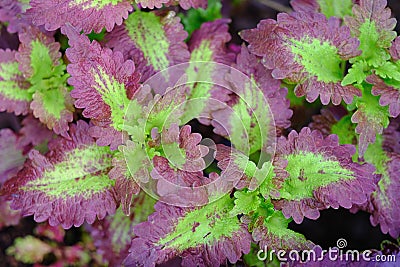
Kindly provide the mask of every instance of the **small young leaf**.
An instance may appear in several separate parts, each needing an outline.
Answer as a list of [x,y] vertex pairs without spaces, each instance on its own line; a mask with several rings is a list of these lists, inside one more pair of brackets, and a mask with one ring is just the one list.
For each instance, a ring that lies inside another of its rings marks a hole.
[[54,38],[46,35],[37,28],[29,26],[19,33],[20,45],[17,53],[15,56],[19,64],[19,69],[27,80],[31,85],[28,91],[33,94],[32,98],[33,100],[30,106],[35,117],[45,124],[56,133],[67,137],[68,123],[72,121],[74,112],[73,101],[69,93],[69,87],[65,84],[69,74],[65,74],[66,67],[61,60],[60,45]]
[[355,83],[361,84],[365,79],[367,76],[367,70],[368,72],[367,64],[365,61],[361,60],[356,62],[355,62],[348,71],[348,73],[343,79],[341,83],[344,86],[349,85]]

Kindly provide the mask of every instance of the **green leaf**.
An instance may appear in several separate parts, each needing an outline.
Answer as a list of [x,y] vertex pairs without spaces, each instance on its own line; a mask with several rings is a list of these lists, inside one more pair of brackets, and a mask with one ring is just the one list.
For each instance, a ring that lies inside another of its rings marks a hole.
[[129,37],[134,41],[138,48],[142,51],[144,58],[148,60],[148,64],[152,66],[157,71],[166,69],[170,64],[167,57],[170,45],[165,33],[165,31],[161,22],[161,18],[152,12],[144,12],[137,10],[131,14],[125,22]]
[[332,134],[336,134],[339,138],[339,144],[357,144],[357,136],[355,132],[355,129],[356,125],[352,123],[351,118],[352,114],[350,114],[343,117],[336,123],[332,125],[331,130]]
[[281,189],[280,188],[281,198],[292,200],[300,200],[306,198],[313,198],[313,193],[315,189],[344,179],[355,179],[353,171],[342,167],[339,162],[340,161],[327,159],[323,155],[310,152],[301,152],[294,154],[288,154],[285,158],[288,162],[286,170],[289,173],[289,177],[285,179]]
[[[30,56],[30,62],[33,72],[32,76],[28,80],[34,85],[38,83],[42,82],[43,79],[47,79],[55,77],[59,77],[64,75],[66,67],[64,64],[54,64],[53,60],[51,57],[49,48],[39,40],[33,40],[31,43],[31,48],[32,48]],[[57,85],[57,78],[56,81],[52,81],[51,84]]]
[[359,49],[363,51],[360,57],[366,61],[368,65],[376,67],[381,66],[384,62],[390,58],[389,53],[379,44],[379,40],[380,36],[376,28],[374,21],[366,20],[364,24],[361,25],[360,30],[360,34],[359,38],[360,42],[360,46]]
[[14,244],[6,250],[6,254],[14,256],[16,260],[20,261],[27,264],[31,264],[38,263],[42,262],[45,255],[52,252],[53,248],[49,245],[41,240],[31,235],[28,235],[24,237],[18,237],[14,240]]
[[202,23],[209,21],[213,21],[217,19],[222,17],[221,12],[222,5],[220,1],[218,0],[209,0],[208,3],[207,8],[205,9],[200,8],[196,9],[190,9],[187,13],[186,15],[180,14],[178,15],[181,17],[185,30],[189,33],[189,37],[191,35],[194,30],[199,29]]
[[379,75],[380,77],[390,79],[394,79],[398,81],[400,81],[400,70],[399,66],[394,63],[388,61],[386,62],[380,66],[375,68],[375,74]]
[[359,134],[359,155],[363,156],[367,148],[369,143],[374,143],[377,134],[381,134],[383,131],[383,129],[387,127],[389,123],[389,115],[388,106],[382,107],[379,103],[379,97],[373,96],[370,91],[371,89],[371,85],[364,84],[364,89],[362,98],[357,98],[355,102],[357,110],[352,116],[351,121],[358,124],[356,128],[356,133]]
[[259,218],[255,223],[252,235],[254,240],[259,243],[260,248],[265,249],[273,249],[277,250],[281,249],[286,250],[293,250],[291,249],[299,250],[310,249],[313,247],[313,243],[307,240],[303,235],[288,229],[288,225],[291,219],[286,219],[281,211],[276,210],[271,214],[263,219]]
[[111,166],[111,152],[109,147],[101,147],[96,145],[92,145],[68,151],[62,161],[54,164],[53,168],[46,169],[41,176],[34,180],[29,181],[21,188],[25,191],[38,191],[43,192],[47,195],[62,199],[79,196],[85,199],[90,199],[95,194],[106,190],[110,188],[114,185],[114,181],[109,179],[107,175],[108,170]]
[[[322,81],[326,83],[330,83],[331,82],[335,83],[339,81],[343,78],[343,72],[341,68],[341,65],[343,61],[339,56],[337,47],[332,45],[328,42],[322,42],[316,38],[306,38],[302,40],[290,39],[288,43],[290,44],[291,52],[295,55],[294,60],[303,66],[309,74],[318,78],[318,81]],[[321,60],[322,57],[325,60]]]
[[341,84],[343,86],[355,83],[361,84],[365,79],[367,76],[369,72],[368,64],[363,60],[359,60],[354,63],[348,71],[348,73],[343,79]]
[[351,15],[352,13],[352,7],[353,5],[352,0],[342,0],[339,2],[335,0],[317,0],[317,3],[320,5],[321,13],[325,14],[326,17],[329,18],[333,16],[337,17],[342,18],[347,15]]
[[[189,212],[177,222],[175,228],[164,237],[158,241],[158,245],[164,246],[164,249],[172,249],[180,251],[196,247],[203,244],[213,245],[217,240],[221,240],[222,237],[229,237],[240,229],[241,225],[237,217],[228,216],[229,210],[233,209],[233,202],[228,195],[218,200],[200,208]],[[195,223],[198,225],[193,232],[193,227]]]
[[29,88],[29,83],[22,83],[18,80],[24,79],[22,77],[22,73],[19,71],[17,62],[0,62],[0,92],[5,98],[15,100],[26,101],[28,102],[32,100],[32,91],[26,90],[28,86]]
[[[265,219],[264,224],[267,228],[270,235],[274,236],[284,244],[286,242],[282,240],[295,240],[300,243],[304,243],[308,242],[304,236],[305,235],[303,235],[292,230],[288,229],[288,224],[293,220],[289,219],[286,219],[282,213],[281,211],[275,211],[271,216]],[[288,247],[288,249],[293,249],[290,247]]]
[[235,216],[239,214],[248,214],[253,211],[257,210],[261,203],[258,190],[254,191],[250,191],[246,189],[242,190],[244,191],[235,191],[234,195],[236,199],[234,201],[235,205],[233,209],[229,212],[231,216]]

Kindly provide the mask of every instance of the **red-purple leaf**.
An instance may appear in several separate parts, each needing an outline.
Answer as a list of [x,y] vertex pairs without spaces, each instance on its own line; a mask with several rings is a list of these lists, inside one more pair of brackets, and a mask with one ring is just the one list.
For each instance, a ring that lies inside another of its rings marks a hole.
[[382,106],[389,106],[389,112],[391,117],[397,117],[400,113],[400,92],[399,88],[392,86],[387,85],[382,79],[377,76],[377,75],[374,74],[370,76],[365,80],[373,85],[372,89],[371,91],[374,96],[380,96],[379,103]]
[[123,25],[119,26],[113,31],[106,36],[107,41],[107,46],[116,51],[122,52],[125,58],[132,59],[135,63],[136,69],[141,75],[141,81],[144,82],[154,74],[171,66],[188,61],[190,56],[187,46],[184,41],[188,36],[180,22],[180,18],[175,16],[174,12],[146,12],[136,11],[130,15]]
[[75,106],[84,109],[83,114],[86,118],[91,118],[93,122],[97,127],[92,130],[92,134],[98,139],[97,145],[107,145],[112,144],[112,149],[116,149],[118,145],[122,143],[126,135],[121,132],[125,120],[124,118],[130,102],[130,98],[138,88],[139,75],[135,71],[134,62],[130,60],[124,61],[123,56],[120,52],[113,52],[107,48],[102,48],[99,43],[95,41],[91,42],[87,36],[80,35],[73,27],[69,26],[64,28],[69,38],[69,43],[71,47],[67,49],[66,54],[71,62],[68,66],[68,71],[72,76],[67,80],[74,88],[71,93],[72,97],[76,98]]
[[[351,38],[349,28],[341,25],[340,19],[333,17],[327,19],[322,13],[294,12],[289,15],[284,13],[278,14],[277,21],[270,19],[261,21],[256,29],[241,31],[242,38],[249,42],[249,51],[255,55],[263,57],[263,63],[267,68],[272,70],[272,76],[277,79],[284,79],[289,82],[298,84],[295,90],[297,96],[306,95],[306,99],[311,103],[319,97],[325,106],[332,99],[332,104],[339,105],[342,99],[347,103],[351,103],[354,95],[361,96],[360,90],[352,86],[344,86],[340,84],[344,74],[341,68],[345,61],[360,54],[357,48],[360,42],[355,38]],[[324,60],[318,60],[322,56]]]
[[301,223],[304,217],[316,220],[319,216],[319,210],[331,207],[335,208],[344,207],[349,209],[355,204],[362,204],[366,202],[370,193],[376,188],[373,173],[376,169],[370,164],[360,164],[352,162],[352,156],[356,151],[353,145],[339,145],[337,135],[331,135],[325,138],[319,131],[312,131],[308,128],[303,128],[299,134],[292,130],[287,139],[281,136],[278,142],[274,164],[275,176],[272,180],[275,188],[280,191],[280,196],[274,200],[275,208],[281,209],[286,218],[293,217],[296,223]]
[[113,214],[116,207],[114,185],[113,181],[108,178],[107,174],[111,167],[112,154],[108,147],[100,147],[96,145],[93,138],[88,135],[89,124],[79,120],[76,125],[72,123],[69,133],[71,139],[59,138],[49,143],[49,151],[43,156],[37,150],[32,150],[29,154],[29,159],[25,164],[23,169],[14,177],[5,183],[1,192],[8,195],[13,209],[20,209],[23,216],[34,215],[34,219],[38,222],[49,220],[49,224],[53,226],[60,224],[67,229],[74,225],[79,227],[85,221],[92,224],[96,218],[102,219],[108,214]]
[[128,13],[133,9],[130,1],[126,0],[113,1],[111,0],[98,1],[94,0],[31,0],[30,3],[31,8],[27,10],[27,15],[31,18],[34,25],[44,25],[45,29],[49,31],[52,31],[64,26],[67,23],[71,24],[79,30],[83,30],[86,34],[92,31],[99,32],[105,27],[108,32],[113,29],[115,24],[121,25],[124,19],[128,18]]
[[19,32],[24,26],[29,24],[29,21],[25,14],[25,10],[29,7],[29,1],[19,0],[2,0],[0,3],[0,21],[8,23],[7,30],[11,33]]
[[243,253],[247,254],[250,250],[251,237],[245,224],[240,223],[236,216],[230,217],[227,213],[233,205],[233,201],[229,197],[225,197],[217,201],[202,207],[196,208],[183,208],[171,206],[158,202],[155,206],[155,213],[149,216],[148,221],[137,225],[134,229],[136,236],[132,241],[131,246],[130,253],[124,262],[125,266],[152,266],[163,263],[178,256],[182,258],[182,266],[218,266],[227,264],[229,262],[234,263],[238,261]]

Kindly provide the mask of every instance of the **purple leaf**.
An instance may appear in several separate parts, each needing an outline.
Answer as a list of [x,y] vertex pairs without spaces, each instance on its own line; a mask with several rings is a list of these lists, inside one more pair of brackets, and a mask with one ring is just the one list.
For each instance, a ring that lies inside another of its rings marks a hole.
[[24,26],[29,24],[29,20],[26,16],[25,11],[29,6],[29,1],[19,0],[3,0],[0,4],[0,22],[8,22],[7,30],[11,33],[19,32]]
[[154,212],[154,208],[155,200],[143,192],[142,193],[134,197],[132,202],[131,213],[127,216],[121,209],[117,209],[116,214],[107,216],[104,220],[95,222],[89,229],[91,235],[94,240],[94,244],[98,250],[96,252],[111,266],[121,266],[123,261],[128,254],[132,238],[135,234],[133,229],[137,224],[147,220],[148,215]]
[[[340,19],[333,17],[327,19],[323,14],[315,13],[294,12],[289,15],[284,13],[278,14],[277,21],[270,19],[261,21],[256,29],[241,31],[241,37],[249,43],[249,51],[255,55],[263,57],[263,63],[267,68],[272,70],[272,76],[277,79],[284,79],[288,82],[298,84],[294,91],[297,96],[306,96],[307,101],[312,102],[319,97],[324,105],[328,104],[332,98],[332,104],[339,105],[342,99],[347,103],[351,103],[354,95],[360,96],[361,92],[353,86],[342,86],[341,82],[344,74],[341,68],[345,61],[358,55],[362,52],[357,49],[359,42],[356,38],[351,38],[349,28],[341,25]],[[318,60],[322,54],[325,61]]]
[[352,156],[356,151],[353,145],[339,145],[337,135],[331,135],[325,138],[319,131],[312,131],[308,128],[303,128],[299,134],[292,130],[287,139],[281,136],[278,141],[274,165],[275,176],[272,180],[275,188],[280,191],[280,196],[274,200],[275,208],[281,209],[286,218],[292,217],[296,223],[301,223],[304,217],[316,220],[319,216],[319,211],[330,207],[337,208],[342,207],[350,209],[353,204],[362,204],[366,202],[370,193],[375,190],[375,180],[373,174],[375,168],[369,164],[360,164],[352,162]]
[[236,216],[231,217],[226,214],[233,206],[233,202],[229,197],[225,197],[217,201],[202,207],[196,208],[183,208],[171,206],[158,202],[155,206],[155,213],[149,216],[148,221],[138,224],[134,229],[136,236],[132,241],[131,246],[130,253],[124,262],[125,266],[154,266],[165,262],[178,256],[182,258],[182,266],[218,266],[226,264],[228,260],[232,263],[237,262],[241,257],[242,253],[248,253],[250,249],[251,237],[245,224],[240,223]]
[[367,25],[371,23],[374,25],[373,27],[379,35],[378,44],[379,46],[389,48],[393,39],[396,38],[396,32],[392,30],[395,28],[396,23],[396,19],[391,17],[391,13],[390,8],[386,7],[387,5],[387,0],[360,0],[360,3],[353,6],[353,16],[349,16],[345,18],[346,26],[347,24],[354,36],[360,36],[363,26]]
[[188,36],[181,23],[179,17],[175,16],[173,12],[146,12],[136,11],[129,15],[127,20],[110,33],[105,36],[108,41],[106,45],[116,51],[121,51],[126,59],[132,59],[135,63],[136,69],[141,75],[141,82],[145,81],[157,72],[162,71],[170,66],[189,61],[190,55],[186,44],[184,41]]
[[367,77],[366,81],[372,84],[373,85],[371,93],[375,96],[380,96],[379,103],[382,106],[389,106],[389,112],[391,117],[397,117],[400,113],[400,92],[399,88],[392,86],[387,85],[382,79],[377,76],[377,75],[374,74],[368,77]]
[[0,129],[0,151],[3,151],[0,155],[0,185],[16,174],[22,168],[25,161],[26,157],[23,152],[24,146],[21,145],[21,141],[15,133],[10,129]]
[[91,132],[94,137],[98,138],[97,145],[112,145],[112,149],[116,149],[127,137],[125,133],[121,132],[125,120],[124,118],[130,102],[130,99],[139,87],[138,81],[140,76],[135,70],[134,62],[130,60],[124,61],[123,56],[120,52],[113,52],[107,48],[102,48],[99,43],[95,41],[91,42],[86,35],[80,35],[73,27],[69,26],[64,28],[69,38],[70,49],[69,47],[66,52],[68,59],[72,62],[68,65],[67,69],[71,76],[68,81],[74,88],[71,92],[71,96],[77,99],[75,102],[75,107],[84,109],[83,114],[85,117],[90,118],[96,127]]
[[76,125],[72,124],[69,132],[70,140],[60,137],[49,142],[49,150],[44,156],[34,149],[29,152],[29,159],[25,164],[23,169],[15,176],[4,184],[1,193],[8,195],[13,209],[20,209],[23,216],[34,215],[34,219],[38,222],[49,220],[49,224],[53,226],[60,224],[66,229],[72,226],[80,226],[85,221],[92,224],[96,218],[102,219],[108,214],[113,214],[116,208],[114,182],[108,178],[107,174],[111,166],[112,154],[108,147],[100,147],[96,145],[93,138],[88,135],[89,124],[79,120]]
[[61,27],[63,27],[68,23],[87,34],[93,31],[97,33],[101,31],[104,27],[108,32],[113,29],[115,24],[121,25],[124,19],[128,18],[128,13],[133,10],[130,1],[126,0],[118,1],[104,0],[106,1],[86,0],[31,0],[30,3],[31,8],[27,10],[27,15],[31,18],[34,25],[38,26],[43,25],[47,31],[53,31]]

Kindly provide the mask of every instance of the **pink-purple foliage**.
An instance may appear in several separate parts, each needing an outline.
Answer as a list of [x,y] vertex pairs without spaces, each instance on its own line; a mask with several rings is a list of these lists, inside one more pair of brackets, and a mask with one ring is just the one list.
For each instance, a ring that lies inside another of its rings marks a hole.
[[[267,1],[170,0],[1,0],[0,5],[0,192],[0,239],[5,250],[0,255],[0,265],[32,264],[42,266],[260,266],[259,249],[294,251],[312,250],[321,260],[280,262],[283,266],[376,266],[365,260],[332,260],[321,254],[324,246],[308,233],[292,230],[313,220],[319,225],[319,218],[327,209],[368,213],[370,226],[378,226],[385,238],[398,239],[400,234],[400,119],[400,39],[395,31],[396,22],[386,0],[291,0],[292,11],[278,13],[276,18],[264,18],[247,25],[237,14],[249,12],[243,8]],[[382,242],[381,249],[371,248],[371,257],[390,255],[400,262],[399,242]],[[275,259],[267,264],[278,265],[281,259]],[[370,235],[360,226],[361,235]],[[71,232],[78,241],[71,243]],[[19,229],[26,232],[12,234]]]

